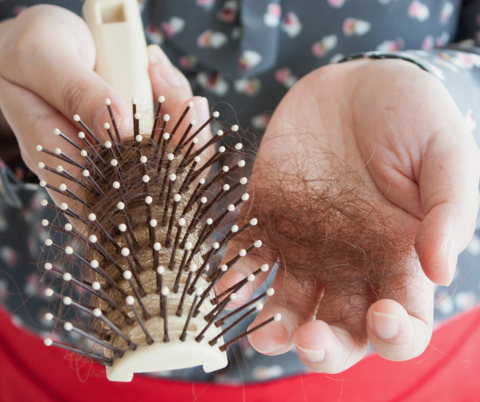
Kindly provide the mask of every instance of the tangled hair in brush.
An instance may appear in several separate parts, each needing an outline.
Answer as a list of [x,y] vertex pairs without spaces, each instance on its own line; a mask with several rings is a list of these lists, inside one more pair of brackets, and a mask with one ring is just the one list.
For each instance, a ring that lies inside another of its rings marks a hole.
[[[250,198],[242,207],[239,225],[255,216],[260,223],[236,238],[232,246],[234,250],[256,239],[262,240],[264,246],[251,254],[267,261],[277,261],[279,265],[278,275],[284,275],[284,283],[297,282],[304,293],[295,296],[308,300],[319,300],[319,304],[313,307],[317,319],[346,328],[357,342],[364,344],[367,338],[366,323],[366,313],[371,304],[380,299],[392,299],[402,303],[407,296],[406,289],[414,278],[413,264],[417,258],[414,249],[414,239],[404,225],[398,209],[369,184],[362,172],[354,169],[342,158],[325,149],[308,149],[304,145],[305,135],[296,132],[296,149],[283,152],[289,156],[288,160],[281,160],[270,153],[256,161],[249,187]],[[263,149],[269,149],[268,138],[262,145]]]

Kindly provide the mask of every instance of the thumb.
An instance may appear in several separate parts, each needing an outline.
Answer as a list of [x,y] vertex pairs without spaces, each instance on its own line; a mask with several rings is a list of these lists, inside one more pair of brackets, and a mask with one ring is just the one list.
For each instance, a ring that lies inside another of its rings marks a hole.
[[449,285],[453,280],[459,253],[466,248],[473,235],[479,206],[479,196],[478,189],[480,169],[480,153],[464,121],[455,125],[456,131],[449,127],[436,134],[429,143],[423,157],[419,179],[419,187],[422,206],[425,216],[416,234],[416,249],[423,269],[428,278],[438,285]]

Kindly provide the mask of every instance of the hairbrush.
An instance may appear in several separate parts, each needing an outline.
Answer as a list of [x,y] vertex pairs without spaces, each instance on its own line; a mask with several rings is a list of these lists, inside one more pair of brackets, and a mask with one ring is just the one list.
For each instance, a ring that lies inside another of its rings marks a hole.
[[[38,144],[37,150],[57,159],[60,163],[56,168],[40,162],[39,167],[66,180],[58,188],[42,179],[40,185],[65,197],[65,202],[55,205],[44,199],[41,204],[65,215],[70,221],[62,227],[47,220],[42,221],[43,225],[65,235],[66,239],[61,245],[48,238],[44,244],[59,251],[62,260],[44,263],[45,270],[62,276],[65,285],[60,293],[50,286],[45,292],[47,298],[55,303],[45,317],[67,331],[78,335],[78,345],[72,346],[61,342],[57,336],[44,339],[47,346],[54,345],[92,359],[106,366],[107,379],[114,381],[131,381],[134,373],[140,373],[184,368],[202,365],[206,373],[226,367],[229,346],[256,330],[282,317],[277,314],[224,344],[223,337],[239,323],[262,308],[261,299],[274,293],[272,288],[225,316],[222,313],[237,291],[270,268],[265,264],[236,284],[216,296],[215,285],[238,260],[263,244],[258,239],[229,261],[219,267],[213,263],[226,243],[258,223],[254,217],[241,227],[233,225],[226,231],[227,220],[237,214],[239,206],[250,197],[242,191],[248,180],[232,175],[246,165],[240,154],[243,145],[239,143],[230,149],[221,146],[212,154],[206,154],[219,140],[238,131],[238,125],[231,126],[227,131],[218,130],[215,136],[204,144],[198,144],[198,134],[220,115],[216,112],[195,131],[196,122],[191,120],[184,130],[180,130],[193,106],[192,101],[179,113],[176,122],[161,110],[166,98],[160,96],[157,103],[150,133],[142,135],[141,121],[148,113],[142,114],[137,99],[132,99],[133,138],[126,140],[121,138],[110,99],[104,100],[112,120],[103,126],[109,140],[104,142],[77,114],[72,118],[81,130],[78,142],[73,141],[58,128],[53,131],[80,152],[81,159],[66,154],[59,148],[51,151]],[[105,35],[105,31],[112,27],[114,34],[136,12],[135,22],[139,23],[138,9],[129,13],[133,1],[87,1],[84,8],[100,15],[91,20],[109,22],[101,26],[103,39],[112,40],[112,34]],[[65,320],[62,311],[71,308],[88,317],[90,325],[86,326]],[[71,285],[81,288],[87,296],[79,300],[72,297]],[[222,159],[225,165],[215,173],[207,174],[208,170]],[[75,275],[66,262],[74,262],[81,267],[81,274]],[[238,313],[242,315],[224,329],[225,320]],[[121,94],[126,96],[141,85],[132,85]],[[73,191],[68,187],[73,184],[82,191]],[[71,174],[72,168],[81,174]]]

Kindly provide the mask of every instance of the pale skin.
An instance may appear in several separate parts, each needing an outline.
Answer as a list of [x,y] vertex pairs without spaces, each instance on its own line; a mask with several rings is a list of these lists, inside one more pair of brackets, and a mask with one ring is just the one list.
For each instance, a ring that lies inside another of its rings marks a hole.
[[[462,115],[448,92],[437,79],[409,62],[395,60],[359,60],[343,64],[326,66],[307,75],[292,88],[277,108],[265,135],[256,163],[267,162],[296,147],[294,135],[286,145],[284,131],[306,126],[315,128],[316,140],[360,172],[372,188],[393,204],[416,239],[416,271],[420,274],[402,304],[391,300],[380,300],[371,305],[365,318],[370,342],[378,354],[389,360],[407,360],[419,355],[426,349],[432,332],[433,284],[446,285],[452,282],[458,255],[467,245],[473,234],[478,207],[478,184],[480,172],[480,153]],[[17,137],[25,163],[41,178],[58,187],[62,180],[36,167],[40,161],[54,167],[60,163],[48,156],[34,151],[38,143],[51,150],[57,147],[80,160],[80,153],[62,139],[51,134],[56,127],[77,141],[78,128],[72,124],[72,116],[77,113],[107,141],[103,125],[109,119],[103,99],[110,98],[118,116],[126,116],[120,123],[125,132],[131,128],[131,109],[113,89],[94,73],[95,47],[87,27],[80,18],[61,8],[50,6],[37,6],[28,9],[15,19],[0,23],[0,107]],[[269,355],[284,353],[296,346],[300,357],[307,366],[316,372],[339,373],[357,363],[365,355],[366,345],[355,344],[343,328],[322,322],[320,310],[315,321],[311,316],[314,300],[290,300],[288,294],[302,291],[291,284],[283,284],[279,275],[273,285],[277,293],[267,301],[256,322],[262,321],[276,312],[282,313],[283,319],[250,336],[250,341],[257,350]],[[199,123],[210,117],[206,99],[193,96],[187,80],[170,62],[158,46],[149,46],[150,76],[155,97],[166,96],[165,109],[174,119],[190,100],[195,103],[192,117]],[[246,256],[227,274],[219,286],[227,286],[258,266]],[[235,302],[245,301],[264,278],[259,277]],[[230,244],[227,255],[238,252],[239,244]],[[206,129],[198,144],[204,144],[210,134]]]

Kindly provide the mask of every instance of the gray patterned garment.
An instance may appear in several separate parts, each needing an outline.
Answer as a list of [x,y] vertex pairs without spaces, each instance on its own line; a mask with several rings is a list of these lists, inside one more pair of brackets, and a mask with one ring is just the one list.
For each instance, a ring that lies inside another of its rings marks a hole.
[[[148,42],[160,44],[174,64],[190,79],[194,94],[207,97],[212,108],[220,111],[225,119],[238,120],[241,127],[263,132],[277,104],[298,79],[315,69],[329,63],[334,63],[353,53],[369,52],[369,56],[381,54],[404,58],[417,63],[434,75],[448,88],[480,145],[480,129],[476,122],[480,115],[480,47],[480,6],[480,0],[379,0],[322,0],[310,1],[288,0],[149,0],[139,2],[142,8]],[[42,318],[48,307],[43,297],[41,273],[36,264],[46,233],[40,223],[42,218],[54,219],[50,212],[40,208],[40,200],[46,196],[38,186],[26,186],[12,178],[5,165],[1,164],[0,199],[0,302],[11,312],[15,323],[38,333],[51,333]],[[201,368],[161,374],[179,379],[228,383],[259,381],[300,373],[305,370],[294,351],[274,358],[257,354],[244,339],[232,352],[228,369],[216,376],[205,375]],[[449,287],[437,287],[435,318],[437,323],[476,304],[480,293],[480,219],[476,234],[468,247],[459,257],[456,281]],[[0,0],[0,20],[13,17],[27,7],[42,3],[58,4],[79,14],[82,0],[58,0],[46,2],[34,0]]]

